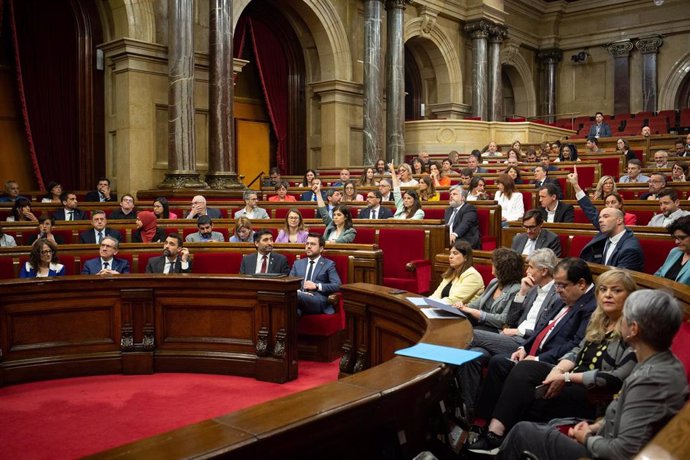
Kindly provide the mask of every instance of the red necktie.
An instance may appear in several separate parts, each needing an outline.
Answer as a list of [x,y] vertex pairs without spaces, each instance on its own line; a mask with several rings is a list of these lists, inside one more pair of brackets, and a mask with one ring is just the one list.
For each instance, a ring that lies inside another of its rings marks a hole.
[[542,330],[536,337],[530,349],[529,354],[530,356],[534,356],[536,357],[540,347],[544,339],[547,335],[555,326],[569,311],[571,307],[567,307],[564,311],[559,314],[554,320],[545,327]]
[[267,257],[265,254],[263,257],[261,268],[261,273],[266,273],[267,269]]

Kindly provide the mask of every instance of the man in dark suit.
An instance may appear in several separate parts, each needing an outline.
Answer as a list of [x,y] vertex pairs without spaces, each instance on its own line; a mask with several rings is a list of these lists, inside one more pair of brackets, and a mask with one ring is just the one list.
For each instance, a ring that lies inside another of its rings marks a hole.
[[113,202],[117,201],[117,194],[112,192],[110,186],[110,180],[106,177],[99,177],[97,185],[97,191],[91,191],[86,194],[85,201],[90,202]]
[[482,158],[481,152],[474,150],[469,154],[467,161],[467,167],[472,170],[472,174],[482,173],[486,173],[489,171],[479,166],[481,164]]
[[273,253],[273,246],[274,242],[272,233],[266,229],[255,231],[253,237],[257,252],[250,254],[244,255],[241,262],[240,273],[246,275],[266,273],[279,274],[286,275],[291,271],[286,257],[280,254]]
[[608,137],[612,135],[610,126],[604,122],[604,116],[602,112],[596,112],[595,117],[595,124],[591,125],[587,137],[593,138]]
[[570,223],[574,222],[574,209],[572,205],[564,203],[558,199],[558,189],[552,184],[546,184],[539,189],[539,199],[541,206],[539,209],[542,215],[543,220],[548,223],[561,222],[566,222]]
[[178,274],[183,273],[191,273],[191,263],[188,249],[183,247],[183,241],[182,236],[177,233],[171,233],[165,238],[163,255],[161,256],[149,259],[146,268],[146,273]]
[[451,187],[449,194],[449,201],[450,207],[445,210],[444,217],[444,221],[449,228],[450,236],[450,245],[453,245],[458,238],[466,241],[475,249],[481,249],[481,241],[477,211],[474,206],[466,202],[467,191],[457,184],[456,186]]
[[621,210],[614,208],[604,208],[599,215],[598,225],[600,232],[581,250],[580,257],[585,261],[642,272],[644,268],[644,261],[642,249],[639,241],[631,230],[626,228],[624,222],[624,214]]
[[107,227],[107,220],[105,212],[101,210],[97,210],[92,212],[91,220],[93,228],[80,233],[80,244],[100,244],[101,240],[106,236],[110,236],[120,241],[122,240],[122,236],[118,230],[112,229]]
[[207,208],[207,203],[205,197],[199,195],[193,197],[191,204],[191,208],[190,212],[187,216],[188,219],[193,219],[197,220],[201,216],[206,215],[213,219],[220,219],[222,215],[219,209],[211,208]]
[[381,195],[381,201],[394,201],[394,197],[391,188],[391,184],[389,179],[383,178],[379,182],[378,189]]
[[341,281],[336,270],[335,263],[331,260],[322,257],[325,242],[323,236],[315,233],[310,233],[305,244],[305,253],[307,257],[294,262],[290,275],[303,279],[302,287],[298,292],[298,315],[315,314],[332,314],[336,311],[328,302],[328,296],[338,291],[341,285]]
[[81,274],[92,275],[109,275],[126,273],[130,273],[130,267],[127,260],[115,258],[119,249],[119,241],[112,237],[106,236],[101,240],[99,252],[100,257],[87,260],[84,264],[82,268]]
[[[303,192],[300,196],[300,201],[317,201],[317,200],[316,196],[312,190],[311,190]],[[321,185],[321,181],[318,179],[313,179],[312,182],[312,187],[314,187],[314,185]],[[325,202],[327,199],[326,194],[324,190],[321,191],[322,198]]]
[[496,355],[491,358],[488,373],[477,405],[478,415],[486,419],[491,418],[491,429],[469,448],[474,452],[484,452],[499,446],[506,429],[501,418],[501,407],[496,404],[503,390],[503,385],[509,373],[517,366],[527,365],[536,358],[541,362],[556,364],[561,357],[579,343],[584,336],[590,316],[596,307],[592,273],[584,260],[577,258],[567,258],[560,261],[554,272],[554,285],[564,304],[549,320],[538,322],[531,337],[511,355]]
[[80,220],[86,220],[86,213],[78,209],[78,203],[76,194],[69,192],[64,192],[60,195],[60,199],[63,205],[63,208],[57,210],[53,216],[56,220],[65,220],[69,221]]
[[544,248],[549,248],[560,258],[562,249],[559,237],[554,233],[548,230],[542,228],[543,223],[543,219],[541,211],[537,209],[531,209],[525,213],[522,220],[525,233],[516,234],[512,242],[511,249],[523,255],[529,256],[535,251]]
[[367,192],[366,202],[367,200],[367,207],[361,210],[358,215],[358,218],[363,219],[387,219],[393,217],[393,212],[388,208],[381,206],[382,196],[381,192],[377,190]]
[[552,178],[548,177],[548,170],[546,166],[542,165],[539,165],[534,168],[534,176],[535,178],[533,182],[537,190],[547,184],[553,184],[558,190],[558,198],[562,200],[563,194],[560,185],[557,180]]

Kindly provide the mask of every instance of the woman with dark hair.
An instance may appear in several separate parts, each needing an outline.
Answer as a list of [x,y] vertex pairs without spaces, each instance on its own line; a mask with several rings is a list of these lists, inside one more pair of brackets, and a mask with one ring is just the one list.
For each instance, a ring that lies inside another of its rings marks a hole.
[[0,228],[0,247],[16,247],[17,245],[15,240],[13,236],[6,234],[3,230],[1,225]]
[[33,278],[40,277],[61,276],[65,275],[65,267],[59,261],[57,254],[57,245],[52,241],[45,239],[38,239],[32,246],[28,261],[22,264],[19,276],[21,278]]
[[[395,167],[393,163],[389,163],[389,167],[391,174],[391,178],[393,185],[393,194],[397,208],[393,218],[396,219],[410,219],[419,220],[424,219],[424,215],[418,195],[414,190],[407,190],[403,196],[400,189],[400,181],[395,171]],[[409,171],[410,166],[406,164],[401,164],[401,172],[406,167]]]
[[51,181],[46,188],[47,193],[41,200],[42,203],[52,203],[61,204],[60,196],[62,193],[62,187],[60,183],[55,181]]
[[623,199],[616,191],[604,196],[605,207],[615,208],[621,210],[624,214],[624,222],[626,226],[637,225],[637,216],[634,214],[628,213],[624,211]]
[[485,181],[482,177],[474,176],[470,182],[469,188],[469,192],[465,201],[488,200],[489,198],[485,190]]
[[47,214],[42,214],[38,219],[38,233],[35,233],[29,236],[27,240],[27,244],[32,245],[37,239],[44,238],[49,240],[56,244],[64,244],[64,240],[62,236],[53,234],[52,231],[55,226],[55,219],[51,216]]
[[563,144],[560,148],[559,152],[558,157],[554,162],[569,161],[579,161],[577,149],[574,144]]
[[451,305],[457,302],[469,303],[478,298],[484,291],[484,283],[480,273],[473,266],[473,262],[472,247],[467,241],[458,239],[450,250],[449,257],[449,268],[443,273],[441,282],[436,290],[430,297]]
[[274,190],[276,191],[276,194],[269,197],[267,201],[274,202],[296,202],[297,200],[295,196],[288,194],[289,185],[288,181],[281,180],[277,182],[274,186]]
[[438,162],[434,161],[430,163],[429,168],[431,177],[433,181],[435,187],[449,187],[451,184],[451,179],[447,175],[447,171],[450,170],[450,160],[444,159],[443,161],[448,163],[449,167],[445,170]]
[[623,138],[618,139],[616,144],[618,153],[624,155],[626,159],[626,162],[637,157],[634,154],[630,149],[630,146],[628,141]]
[[157,219],[155,214],[150,211],[140,211],[137,215],[136,223],[137,227],[132,233],[132,242],[139,243],[164,242],[167,236],[165,230],[157,227]]
[[178,217],[177,215],[169,210],[169,204],[168,200],[164,197],[157,197],[153,203],[153,212],[157,219],[177,219]]
[[312,182],[318,175],[315,169],[307,169],[303,178],[302,185],[302,187],[307,187],[311,188],[312,184]]
[[510,165],[502,172],[509,175],[513,180],[516,185],[518,184],[522,184],[524,183],[521,177],[521,173],[517,166]]
[[11,213],[12,214],[5,219],[9,222],[30,221],[37,222],[38,220],[31,210],[31,204],[29,200],[20,196],[14,203]]
[[655,276],[663,277],[678,282],[690,285],[690,255],[690,216],[686,216],[676,219],[666,228],[678,246],[671,250],[662,266],[656,271]]
[[375,168],[371,167],[366,167],[360,177],[359,182],[359,186],[366,186],[373,187],[378,185],[374,178],[376,173]]
[[410,161],[410,165],[412,170],[412,173],[416,175],[420,175],[426,172],[424,165],[420,159],[415,157]]
[[440,195],[435,189],[433,181],[429,175],[424,175],[420,178],[418,186],[418,190],[420,201],[440,201]]
[[679,161],[674,164],[672,168],[671,175],[672,182],[686,182],[688,179],[689,169],[688,164],[680,161]]
[[335,206],[332,210],[332,217],[330,216],[327,208],[323,200],[320,188],[320,184],[313,185],[313,191],[317,198],[317,211],[323,222],[326,226],[324,233],[324,240],[339,243],[352,243],[356,236],[357,230],[353,227],[351,210],[348,206],[340,205]]
[[283,229],[280,230],[275,241],[277,243],[306,243],[309,231],[305,228],[303,218],[301,212],[295,208],[291,208],[286,215]]
[[497,191],[494,198],[501,206],[503,227],[506,227],[509,221],[517,221],[523,218],[524,212],[524,205],[522,193],[517,192],[513,179],[508,174],[502,173],[497,177]]
[[342,197],[341,202],[352,202],[356,201],[360,202],[365,200],[362,195],[357,193],[356,183],[355,180],[348,180],[343,184]]

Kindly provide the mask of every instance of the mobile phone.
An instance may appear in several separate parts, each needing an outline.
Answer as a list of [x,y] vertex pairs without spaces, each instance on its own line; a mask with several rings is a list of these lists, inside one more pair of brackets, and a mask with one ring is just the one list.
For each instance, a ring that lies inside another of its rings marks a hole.
[[540,386],[535,387],[535,399],[545,399],[545,396],[548,389],[549,385],[545,384],[538,385]]

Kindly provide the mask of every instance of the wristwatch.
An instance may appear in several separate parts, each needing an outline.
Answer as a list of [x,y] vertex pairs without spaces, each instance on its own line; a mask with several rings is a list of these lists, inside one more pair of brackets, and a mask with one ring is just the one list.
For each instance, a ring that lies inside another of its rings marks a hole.
[[564,382],[566,383],[570,383],[571,381],[571,374],[570,372],[566,372],[562,375],[564,375]]

